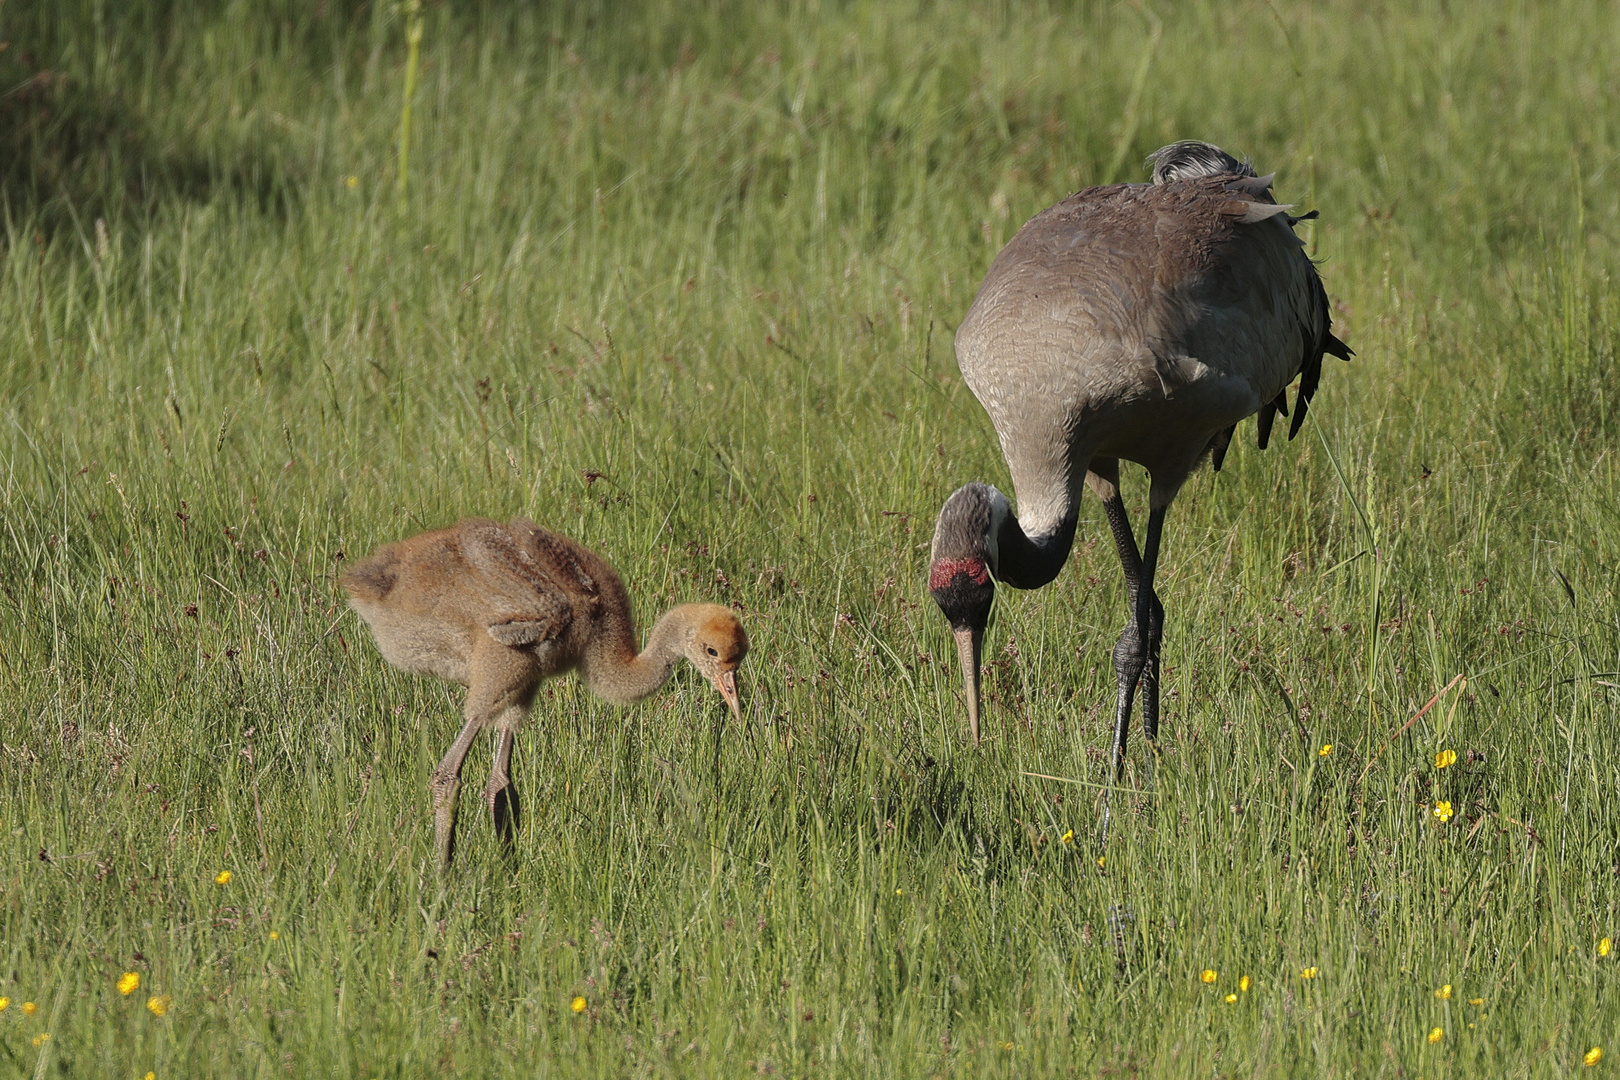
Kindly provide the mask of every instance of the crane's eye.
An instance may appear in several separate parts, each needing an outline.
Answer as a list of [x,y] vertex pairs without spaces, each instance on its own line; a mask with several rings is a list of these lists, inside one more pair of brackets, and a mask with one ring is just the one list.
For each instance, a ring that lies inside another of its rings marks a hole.
[[707,654],[711,656],[718,656],[717,650],[712,646],[707,646],[706,649]]

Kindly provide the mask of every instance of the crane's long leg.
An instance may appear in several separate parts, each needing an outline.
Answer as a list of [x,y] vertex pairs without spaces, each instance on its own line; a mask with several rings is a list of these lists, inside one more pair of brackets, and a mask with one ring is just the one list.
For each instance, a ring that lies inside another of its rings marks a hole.
[[516,832],[520,821],[520,804],[517,790],[510,778],[509,768],[515,741],[515,723],[522,718],[519,710],[510,710],[513,715],[511,722],[501,722],[492,772],[483,796],[490,810],[498,837],[509,855],[513,852]]
[[461,770],[466,756],[482,725],[480,717],[470,717],[432,774],[430,785],[435,815],[435,836],[442,869],[447,869],[452,861]]
[[495,727],[499,734],[493,769],[484,795],[498,834],[509,851],[518,821],[518,801],[509,773],[516,728],[525,716],[539,680],[539,668],[532,654],[501,644],[492,637],[475,642],[470,668],[469,687],[465,708],[467,725],[434,775],[436,831],[442,867],[448,869],[453,855],[457,792],[461,766],[474,735],[484,727]]
[[1160,650],[1164,620],[1163,608],[1154,588],[1163,524],[1168,507],[1161,507],[1150,512],[1148,531],[1143,554],[1143,580],[1147,603],[1145,613],[1139,599],[1137,605],[1137,618],[1147,627],[1145,664],[1141,679],[1143,727],[1144,735],[1150,743],[1156,743],[1158,737],[1160,694]]
[[[1103,501],[1130,596],[1132,615],[1116,644],[1113,655],[1117,679],[1117,693],[1113,747],[1110,760],[1111,782],[1117,784],[1122,776],[1132,702],[1139,682],[1144,686],[1144,729],[1150,741],[1157,738],[1158,716],[1158,645],[1162,630],[1162,607],[1152,589],[1165,511],[1164,506],[1150,511],[1145,551],[1139,553],[1116,479],[1108,496]],[[1111,817],[1112,791],[1106,794],[1101,839],[1105,842]]]

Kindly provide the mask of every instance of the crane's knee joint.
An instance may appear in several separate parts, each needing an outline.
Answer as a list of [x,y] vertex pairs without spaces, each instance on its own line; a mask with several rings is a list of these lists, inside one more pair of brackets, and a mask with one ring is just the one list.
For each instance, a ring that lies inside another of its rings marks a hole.
[[435,771],[431,776],[429,785],[433,798],[435,807],[441,807],[454,801],[460,785],[459,777],[451,774]]
[[1113,659],[1116,672],[1120,679],[1127,680],[1133,685],[1140,676],[1147,663],[1147,648],[1134,623],[1126,626],[1113,651]]

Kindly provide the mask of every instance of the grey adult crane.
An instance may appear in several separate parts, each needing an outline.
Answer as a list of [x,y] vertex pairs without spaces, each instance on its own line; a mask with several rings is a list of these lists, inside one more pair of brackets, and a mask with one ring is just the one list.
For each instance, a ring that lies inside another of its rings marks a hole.
[[590,690],[615,703],[627,704],[649,696],[667,680],[676,661],[685,656],[714,685],[740,722],[741,712],[735,673],[749,649],[744,629],[731,610],[714,604],[683,604],[671,609],[654,625],[645,648],[637,655],[633,614],[627,592],[611,564],[587,547],[519,518],[505,525],[485,519],[467,519],[448,529],[419,534],[387,546],[347,571],[342,582],[357,613],[370,627],[384,658],[403,670],[442,677],[468,686],[464,726],[431,777],[437,847],[443,868],[452,860],[460,776],[464,760],[479,731],[493,727],[499,734],[494,765],[484,798],[503,842],[510,848],[517,825],[519,802],[508,772],[515,739],[542,679],[578,669]]
[[[979,654],[997,580],[1020,590],[1041,587],[1056,578],[1072,547],[1083,480],[1103,502],[1131,598],[1131,616],[1113,652],[1118,688],[1111,763],[1115,779],[1122,769],[1133,697],[1141,683],[1145,736],[1156,740],[1159,720],[1159,658],[1164,612],[1153,586],[1166,508],[1206,453],[1218,471],[1237,423],[1258,411],[1258,446],[1266,448],[1276,413],[1289,414],[1285,388],[1299,377],[1289,438],[1298,432],[1317,387],[1324,353],[1349,360],[1351,350],[1332,334],[1327,295],[1292,226],[1299,220],[1271,198],[1271,180],[1211,144],[1185,140],[1151,154],[1152,183],[1089,187],[1033,217],[999,253],[955,337],[960,371],[995,426],[1018,500],[1017,516],[1003,493],[981,482],[961,486],[943,505],[933,538],[929,586],[958,641],[971,734],[979,742]],[[1119,460],[1141,463],[1150,472],[1150,510],[1144,547],[1139,551],[1119,490]]]

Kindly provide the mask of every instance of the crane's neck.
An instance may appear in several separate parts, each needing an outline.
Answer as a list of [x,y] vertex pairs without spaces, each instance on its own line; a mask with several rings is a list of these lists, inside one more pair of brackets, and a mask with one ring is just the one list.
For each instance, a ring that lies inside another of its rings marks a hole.
[[[990,587],[990,576],[1014,588],[1029,589],[1043,586],[1058,576],[1074,541],[1076,518],[1069,506],[1042,506],[1043,513],[1050,512],[1051,527],[1032,533],[1026,531],[1005,496],[992,486],[972,482],[953,493],[940,512],[932,548],[930,587],[944,606],[957,609],[965,625],[988,613],[989,593],[977,594]],[[954,599],[941,592],[961,575],[963,579],[957,590],[967,590]]]
[[636,653],[634,627],[626,599],[623,608],[612,612],[599,627],[581,662],[581,674],[588,687],[598,695],[616,704],[630,704],[649,696],[667,681],[676,662],[682,658],[686,622],[680,607],[665,613],[654,626],[644,649]]
[[1072,511],[1061,517],[1052,529],[1032,536],[1027,534],[1017,518],[1010,511],[998,522],[994,537],[995,562],[993,572],[997,579],[1014,588],[1031,589],[1046,585],[1057,577],[1069,555],[1075,534],[1077,518]]

